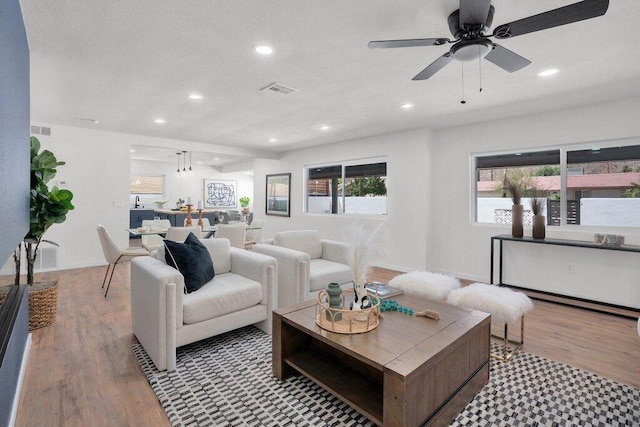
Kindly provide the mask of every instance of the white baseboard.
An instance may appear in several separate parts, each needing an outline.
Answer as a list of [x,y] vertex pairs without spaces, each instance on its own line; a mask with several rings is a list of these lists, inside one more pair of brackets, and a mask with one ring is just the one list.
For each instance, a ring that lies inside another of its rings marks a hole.
[[10,417],[9,422],[9,426],[11,427],[15,426],[15,424],[22,386],[29,354],[32,341],[32,334],[29,332],[27,340],[25,344],[25,349],[23,353],[23,357],[21,363],[20,372],[18,380]]

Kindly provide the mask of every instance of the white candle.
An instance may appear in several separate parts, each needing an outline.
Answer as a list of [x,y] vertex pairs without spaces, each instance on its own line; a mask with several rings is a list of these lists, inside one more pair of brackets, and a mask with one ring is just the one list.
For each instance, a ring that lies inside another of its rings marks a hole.
[[197,209],[203,209],[203,201],[198,201],[197,204]]
[[191,197],[187,197],[187,204],[191,204]]

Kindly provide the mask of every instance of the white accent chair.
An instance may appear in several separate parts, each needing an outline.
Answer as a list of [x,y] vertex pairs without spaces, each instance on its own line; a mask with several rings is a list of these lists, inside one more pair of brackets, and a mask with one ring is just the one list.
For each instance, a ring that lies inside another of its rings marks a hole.
[[165,247],[157,250],[154,257],[138,257],[131,266],[131,311],[133,332],[159,370],[176,370],[176,348],[213,336],[252,324],[271,335],[272,313],[275,303],[277,261],[271,257],[231,247],[228,239],[201,239],[202,244],[206,246],[212,258],[216,277],[195,292],[184,294],[184,276],[165,262]]
[[321,238],[320,234],[317,230],[281,231],[273,236],[273,244],[257,244],[252,247],[252,252],[260,253],[274,257],[278,260],[278,271],[277,308],[283,307],[316,297],[320,290],[326,289],[329,283],[334,282],[339,283],[343,289],[352,287],[353,274],[348,262],[349,244]]
[[[98,224],[97,230],[101,246],[108,265],[103,281],[102,288],[104,288],[106,283],[107,287],[104,296],[107,297],[110,285],[116,265],[119,264],[131,261],[133,258],[141,256],[149,255],[149,253],[146,249],[138,247],[130,247],[122,248],[118,247],[112,239],[104,226]],[[112,272],[107,283],[107,278],[110,271]]]
[[247,223],[241,222],[233,224],[219,224],[215,233],[214,238],[225,238],[230,240],[232,246],[240,249],[244,249],[246,225]]
[[[151,252],[163,246],[163,236],[156,234],[150,235],[142,235],[141,237],[142,247]],[[164,230],[168,230],[171,226],[170,220],[166,219],[159,220],[142,220],[142,227],[152,227],[159,228]]]
[[197,226],[185,227],[170,227],[167,232],[165,239],[183,243],[189,234],[189,233],[193,233],[196,237],[201,238],[202,231],[200,227],[196,225]]
[[261,240],[262,229],[265,221],[260,219],[254,219],[248,227],[246,231],[245,236],[244,249],[250,249],[254,245],[260,242]]

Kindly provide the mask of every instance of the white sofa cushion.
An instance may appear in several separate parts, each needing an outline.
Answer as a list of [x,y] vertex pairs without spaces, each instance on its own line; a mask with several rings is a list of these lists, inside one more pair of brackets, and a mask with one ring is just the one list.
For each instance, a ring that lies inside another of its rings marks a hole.
[[353,280],[351,268],[347,265],[321,259],[311,259],[310,278],[310,291],[312,292],[326,289],[329,283],[334,282],[341,284],[343,284]]
[[197,323],[250,307],[260,303],[263,298],[263,290],[260,283],[232,273],[216,275],[214,279],[206,284],[197,291],[183,296],[183,320],[185,324]]
[[276,233],[274,236],[274,245],[275,245],[307,253],[311,259],[322,258],[322,249],[323,249],[321,236],[319,231],[315,230],[297,230],[293,231],[287,231]]

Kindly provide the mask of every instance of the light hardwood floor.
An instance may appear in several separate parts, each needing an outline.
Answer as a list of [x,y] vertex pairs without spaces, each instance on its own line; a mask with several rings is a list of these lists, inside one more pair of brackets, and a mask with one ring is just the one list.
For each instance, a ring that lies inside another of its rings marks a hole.
[[[100,288],[106,267],[101,267],[62,271],[36,276],[36,280],[55,277],[59,279],[58,317],[55,323],[32,333],[33,341],[23,385],[17,419],[17,426],[120,426],[131,425],[162,426],[170,424],[131,351],[131,345],[137,341],[131,332],[129,292],[129,265],[117,266],[108,297],[104,298]],[[608,378],[640,388],[640,341],[634,320],[536,300],[535,309],[526,317],[525,334],[525,351],[591,371]],[[389,270],[375,269],[369,279],[386,282],[398,273]],[[0,284],[10,284],[12,278],[2,277]]]

